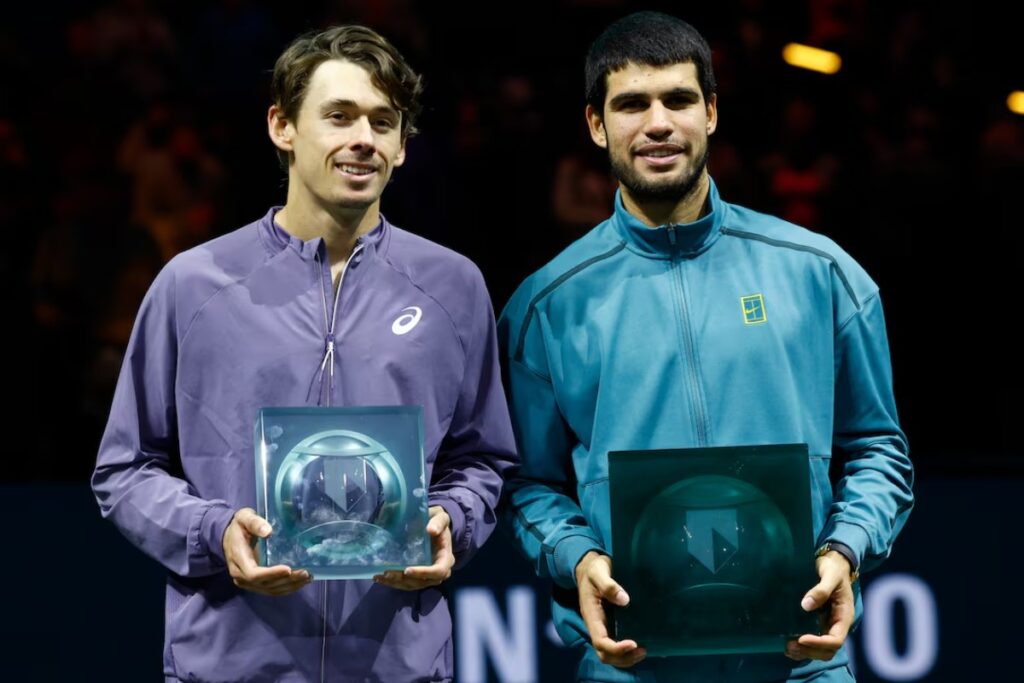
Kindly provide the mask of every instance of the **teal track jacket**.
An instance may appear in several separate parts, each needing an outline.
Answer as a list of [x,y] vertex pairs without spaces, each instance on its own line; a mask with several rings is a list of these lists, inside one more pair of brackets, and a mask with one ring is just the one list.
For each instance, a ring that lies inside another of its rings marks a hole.
[[[840,541],[854,550],[867,571],[886,558],[913,505],[913,470],[905,437],[898,424],[884,319],[877,286],[853,259],[828,238],[770,216],[722,201],[711,181],[711,211],[695,223],[649,228],[627,212],[617,194],[614,214],[525,281],[509,301],[498,323],[514,422],[522,469],[507,485],[506,525],[538,574],[556,583],[553,607],[558,634],[569,644],[590,642],[575,602],[575,565],[591,549],[611,554],[607,469],[608,451],[781,443],[808,443],[815,542]],[[798,664],[779,655],[649,660],[626,672],[600,664],[589,647],[579,675],[596,680],[649,680],[654,671],[671,670],[674,681],[689,669],[697,680],[767,680],[807,675],[846,664],[845,650],[831,661]],[[835,491],[828,478],[831,458],[842,458]],[[860,613],[859,581],[855,588]]]

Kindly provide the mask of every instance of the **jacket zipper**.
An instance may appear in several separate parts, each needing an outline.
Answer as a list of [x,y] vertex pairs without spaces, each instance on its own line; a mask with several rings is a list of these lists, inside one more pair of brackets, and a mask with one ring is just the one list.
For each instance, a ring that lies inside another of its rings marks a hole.
[[335,337],[336,317],[344,280],[351,262],[363,248],[363,244],[357,244],[349,258],[340,276],[336,294],[333,295],[333,310],[329,312],[328,309],[326,289],[327,283],[331,281],[329,268],[323,264],[318,253],[315,258],[321,270],[321,291],[326,334],[325,335],[324,356],[319,370],[320,378],[320,394],[317,399],[319,404],[323,394],[323,383],[324,373],[327,372],[328,378],[327,406],[331,406],[333,401],[334,385],[334,375],[336,338]]
[[[333,307],[329,314],[326,289],[328,283],[332,283],[330,268],[321,261],[319,252],[314,256],[320,268],[322,301],[325,325],[325,346],[324,356],[320,368],[318,404],[322,401],[324,372],[328,372],[327,407],[332,405],[334,392],[335,336],[336,317],[344,279],[353,260],[363,248],[363,244],[357,244],[347,261],[340,275],[337,290],[333,295]],[[329,581],[322,581],[322,638],[320,676],[321,683],[326,680],[326,656]]]
[[[673,274],[673,279],[679,298],[679,314],[682,326],[682,333],[686,354],[693,405],[692,419],[694,420],[698,446],[706,446],[708,441],[706,425],[705,408],[703,404],[699,373],[696,360],[695,349],[689,317],[685,304],[685,293],[682,281],[682,260],[674,252],[671,259]],[[676,229],[674,225],[668,225],[667,232],[670,244],[674,247],[676,243]]]

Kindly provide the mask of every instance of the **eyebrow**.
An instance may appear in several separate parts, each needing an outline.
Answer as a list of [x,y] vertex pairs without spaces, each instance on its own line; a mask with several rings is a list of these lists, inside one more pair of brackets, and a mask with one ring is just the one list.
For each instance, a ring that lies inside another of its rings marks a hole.
[[[627,101],[634,99],[641,99],[646,100],[650,98],[649,93],[641,91],[629,91],[619,94],[612,98],[609,103],[608,107],[616,107]],[[679,87],[658,94],[658,98],[687,97],[696,100],[700,98],[700,92],[692,88],[684,87]]]
[[[343,99],[331,99],[321,104],[320,109],[321,116],[337,108],[361,108],[355,101]],[[387,105],[381,105],[370,110],[375,114],[389,114],[398,117],[400,114],[395,108]]]

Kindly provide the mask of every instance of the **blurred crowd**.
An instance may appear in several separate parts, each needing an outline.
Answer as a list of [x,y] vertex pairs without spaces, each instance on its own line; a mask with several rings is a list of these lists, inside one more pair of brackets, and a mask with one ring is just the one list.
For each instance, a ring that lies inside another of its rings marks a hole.
[[[829,0],[729,0],[704,6],[618,0],[560,0],[493,5],[384,0],[277,4],[239,0],[111,0],[40,4],[0,29],[0,63],[6,76],[0,105],[0,225],[7,243],[0,271],[8,295],[9,365],[12,370],[14,456],[0,481],[83,481],[91,468],[136,309],[157,271],[176,253],[256,219],[285,198],[285,182],[265,130],[269,75],[277,54],[297,33],[338,23],[367,23],[391,39],[425,78],[427,88],[420,135],[409,141],[408,159],[384,195],[383,211],[392,222],[455,248],[480,264],[498,311],[520,280],[610,213],[614,185],[603,152],[591,144],[583,121],[583,57],[591,39],[611,20],[637,9],[662,9],[692,22],[711,41],[719,85],[720,126],[712,141],[709,167],[725,198],[828,234],[854,255],[880,284],[886,306],[900,411],[920,473],[928,474],[1023,473],[1011,424],[1018,412],[1015,272],[1021,252],[1019,194],[1024,187],[1024,119],[1005,108],[1010,89],[1024,89],[1024,60],[1012,55],[1012,22],[980,6]],[[843,57],[843,69],[834,77],[796,70],[781,62],[781,47],[792,40],[835,50]]]

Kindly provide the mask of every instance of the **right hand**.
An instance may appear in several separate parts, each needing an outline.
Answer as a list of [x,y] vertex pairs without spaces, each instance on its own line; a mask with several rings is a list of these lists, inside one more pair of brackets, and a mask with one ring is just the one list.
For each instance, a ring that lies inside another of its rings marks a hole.
[[600,660],[604,663],[623,668],[630,667],[643,660],[647,653],[632,640],[615,641],[608,634],[607,619],[602,600],[606,600],[613,604],[624,607],[629,603],[629,597],[619,584],[611,579],[611,559],[606,555],[591,550],[578,563],[575,571],[576,575],[581,613],[590,635],[592,644]]
[[288,594],[298,590],[312,581],[311,575],[306,570],[296,571],[286,565],[278,565],[271,567],[258,566],[255,546],[258,539],[269,537],[272,531],[270,524],[264,519],[258,516],[252,508],[241,508],[234,515],[223,536],[223,549],[229,572],[235,585],[246,590],[266,595],[279,596]]

